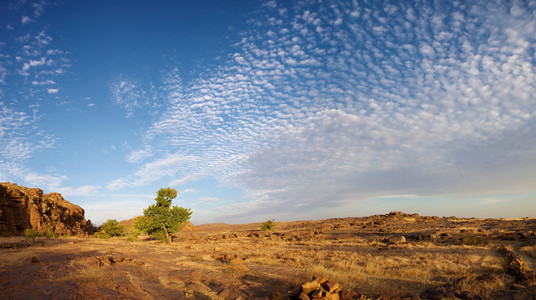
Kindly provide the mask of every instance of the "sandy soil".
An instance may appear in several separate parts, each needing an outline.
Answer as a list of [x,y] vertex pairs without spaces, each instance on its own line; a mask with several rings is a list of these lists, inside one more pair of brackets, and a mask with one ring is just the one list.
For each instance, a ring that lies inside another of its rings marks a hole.
[[193,229],[179,232],[172,243],[166,244],[142,236],[138,241],[130,242],[123,238],[102,239],[69,237],[45,239],[37,238],[34,242],[19,238],[0,238],[0,292],[3,299],[283,299],[289,298],[288,291],[311,279],[312,274],[319,273],[354,293],[353,299],[426,298],[424,291],[445,286],[455,286],[457,297],[462,297],[461,292],[468,289],[478,297],[498,298],[529,297],[519,293],[536,288],[530,276],[510,274],[508,257],[499,248],[506,246],[523,259],[523,274],[530,274],[536,266],[536,219],[493,220],[424,217],[399,213],[358,218],[332,219],[319,221],[277,222],[274,230],[270,232],[260,231],[260,224],[233,225],[221,224],[200,225]]

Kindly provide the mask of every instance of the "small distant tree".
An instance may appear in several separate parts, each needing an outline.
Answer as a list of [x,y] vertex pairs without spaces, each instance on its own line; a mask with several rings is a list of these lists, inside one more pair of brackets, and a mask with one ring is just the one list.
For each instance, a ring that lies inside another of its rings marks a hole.
[[124,226],[120,224],[117,220],[113,219],[108,219],[102,226],[101,224],[100,230],[111,236],[121,236],[123,235],[125,230]]
[[275,225],[274,220],[275,222],[275,219],[271,219],[264,222],[261,226],[261,230],[266,231],[270,231],[274,229]]
[[181,225],[190,219],[192,212],[192,210],[176,206],[171,207],[172,201],[177,195],[177,190],[170,188],[161,188],[157,193],[157,197],[155,198],[156,204],[151,205],[144,210],[144,215],[139,218],[134,224],[134,227],[151,235],[160,236],[164,236],[167,243],[171,240],[171,234],[176,233]]

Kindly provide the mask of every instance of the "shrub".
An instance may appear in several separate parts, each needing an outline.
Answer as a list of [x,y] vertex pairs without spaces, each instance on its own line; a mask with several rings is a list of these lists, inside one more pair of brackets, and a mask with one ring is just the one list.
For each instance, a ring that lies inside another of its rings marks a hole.
[[56,237],[60,236],[52,231],[48,231],[45,233],[45,237],[48,239],[53,238],[58,238]]
[[274,220],[276,219],[272,219],[264,222],[261,226],[261,230],[265,231],[269,230],[270,231],[274,229],[275,225]]
[[24,237],[27,239],[31,239],[35,241],[35,239],[38,235],[32,228],[28,228],[24,230]]
[[139,235],[141,235],[141,231],[137,229],[132,227],[133,228],[128,228],[126,233],[127,239],[127,241],[131,242],[139,240],[138,239]]
[[170,238],[167,237],[166,233],[162,230],[156,230],[158,231],[153,231],[150,236],[156,239],[165,243],[169,243],[170,242]]
[[93,234],[93,237],[98,238],[104,239],[108,239],[111,238],[111,235],[106,233],[107,232],[101,231],[99,232],[97,232]]
[[114,219],[109,219],[100,227],[100,231],[105,233],[111,236],[121,236],[125,233],[124,232],[125,229],[123,225],[119,224],[119,222]]

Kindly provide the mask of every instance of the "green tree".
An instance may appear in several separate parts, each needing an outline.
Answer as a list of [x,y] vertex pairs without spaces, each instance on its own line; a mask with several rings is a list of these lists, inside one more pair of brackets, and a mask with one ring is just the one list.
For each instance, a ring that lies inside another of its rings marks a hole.
[[149,234],[153,235],[164,234],[166,242],[169,242],[172,234],[176,233],[181,225],[190,219],[192,212],[192,210],[176,206],[171,207],[172,201],[177,195],[177,190],[170,188],[161,188],[157,193],[157,197],[155,198],[156,204],[151,205],[144,210],[144,215],[140,217],[134,225],[134,227]]
[[124,230],[125,230],[124,226],[120,224],[117,220],[113,219],[108,219],[102,226],[101,224],[100,230],[111,236],[121,236],[124,234]]

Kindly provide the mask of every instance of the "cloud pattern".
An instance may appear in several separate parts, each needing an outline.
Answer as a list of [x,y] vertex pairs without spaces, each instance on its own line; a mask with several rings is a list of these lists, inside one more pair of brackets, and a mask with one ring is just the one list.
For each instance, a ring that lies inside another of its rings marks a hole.
[[[275,211],[280,207],[325,206],[396,194],[432,195],[447,194],[469,195],[534,191],[536,159],[536,133],[535,114],[536,74],[535,70],[536,2],[530,1],[510,4],[499,1],[465,3],[437,1],[387,2],[311,1],[287,4],[270,1],[259,15],[250,21],[250,28],[235,45],[225,64],[206,71],[204,76],[183,85],[177,69],[170,71],[163,80],[164,89],[161,94],[168,102],[167,110],[145,133],[145,143],[153,146],[152,158],[130,177],[119,179],[125,186],[143,184],[152,179],[170,178],[173,183],[185,183],[187,178],[213,176],[243,188],[262,203],[258,209]],[[173,165],[155,177],[149,169],[171,161]],[[128,157],[138,157],[142,150],[137,150]]]

